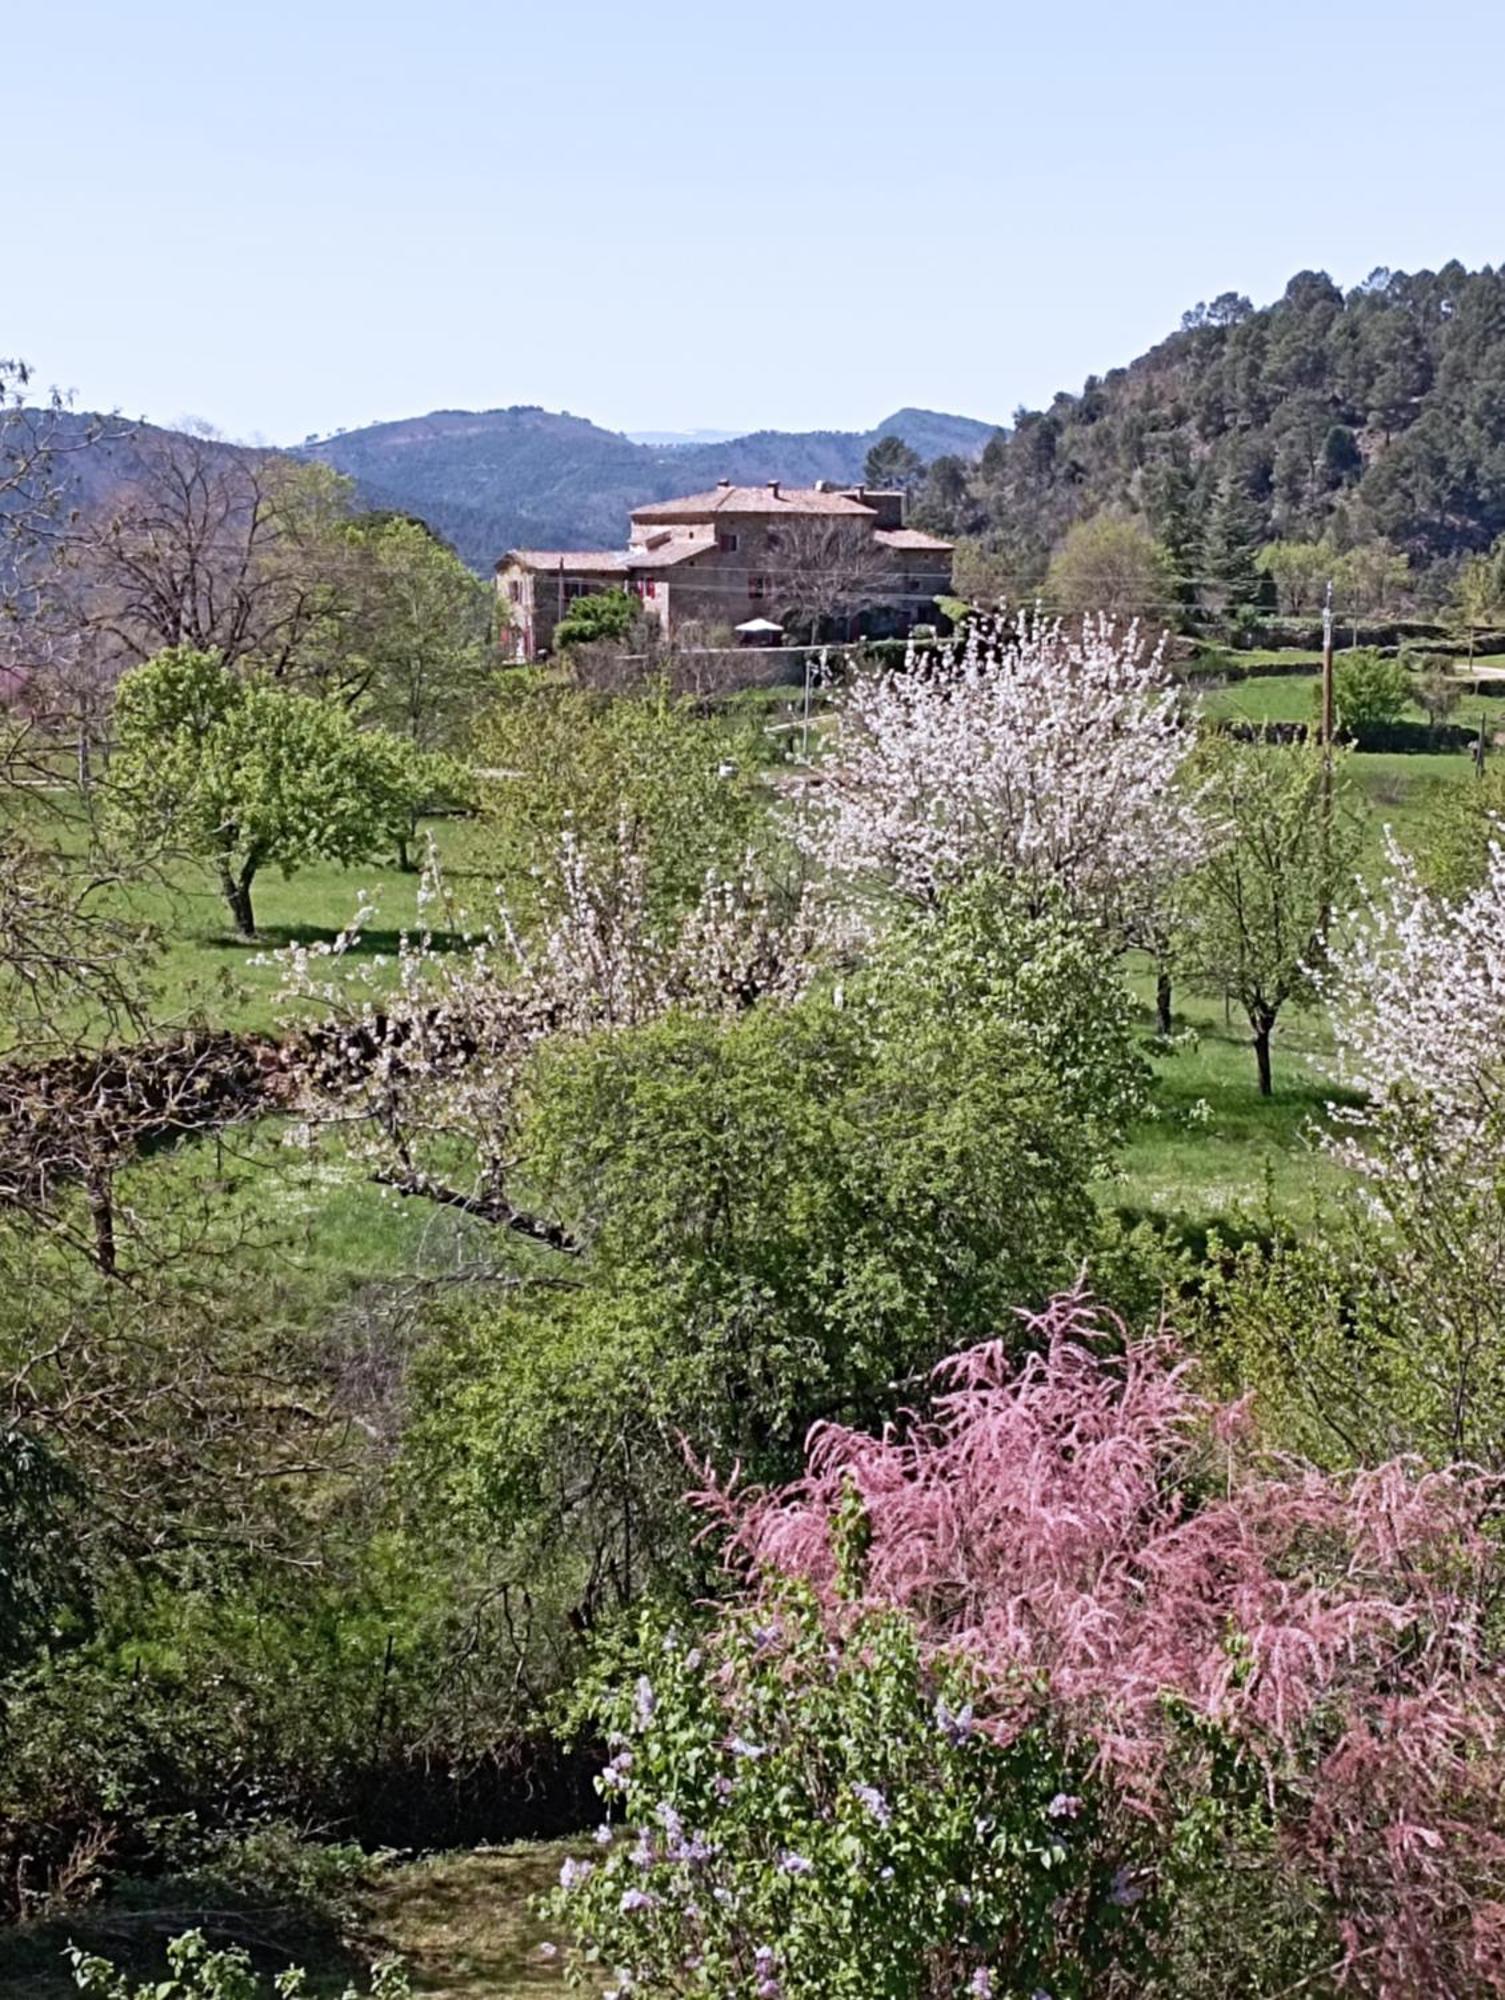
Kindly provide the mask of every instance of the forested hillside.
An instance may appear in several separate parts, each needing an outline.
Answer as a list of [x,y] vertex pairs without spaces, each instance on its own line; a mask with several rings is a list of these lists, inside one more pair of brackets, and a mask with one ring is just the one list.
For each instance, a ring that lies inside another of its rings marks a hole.
[[1260,310],[1232,292],[1185,314],[1181,328],[1146,354],[1038,410],[1024,411],[988,445],[972,475],[934,468],[925,508],[938,525],[981,535],[1015,589],[1033,586],[1071,526],[1107,509],[1138,516],[1169,553],[1184,585],[1242,586],[1249,581],[1252,552],[1271,541],[1328,542],[1337,550],[1384,541],[1443,592],[1459,558],[1487,548],[1505,527],[1505,270],[1470,273],[1455,261],[1436,272],[1376,272],[1346,295],[1324,273],[1300,272],[1277,302]]

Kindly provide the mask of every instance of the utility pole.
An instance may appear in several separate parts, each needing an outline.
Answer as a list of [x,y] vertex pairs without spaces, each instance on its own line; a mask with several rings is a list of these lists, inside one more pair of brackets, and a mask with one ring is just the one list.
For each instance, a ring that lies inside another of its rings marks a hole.
[[1333,584],[1330,578],[1326,585],[1323,618],[1322,684],[1321,693],[1321,739],[1326,749],[1326,768],[1331,775],[1331,753],[1335,724],[1334,697]]
[[1325,946],[1331,921],[1330,864],[1334,802],[1333,746],[1335,727],[1332,582],[1328,579],[1324,601],[1320,731],[1322,762],[1322,803],[1323,894],[1319,918],[1319,936]]

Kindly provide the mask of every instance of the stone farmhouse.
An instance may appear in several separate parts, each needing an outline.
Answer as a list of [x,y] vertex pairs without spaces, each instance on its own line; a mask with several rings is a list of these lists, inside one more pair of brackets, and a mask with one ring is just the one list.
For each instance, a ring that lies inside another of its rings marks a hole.
[[632,512],[629,545],[622,551],[509,550],[496,565],[497,588],[509,623],[508,643],[519,661],[547,655],[558,622],[578,596],[615,588],[633,593],[666,640],[730,629],[739,644],[754,645],[807,636],[817,625],[823,638],[906,636],[915,625],[937,622],[938,599],[951,593],[953,544],[905,525],[905,495],[820,482],[815,487],[739,486],[723,480],[714,490],[639,507]]

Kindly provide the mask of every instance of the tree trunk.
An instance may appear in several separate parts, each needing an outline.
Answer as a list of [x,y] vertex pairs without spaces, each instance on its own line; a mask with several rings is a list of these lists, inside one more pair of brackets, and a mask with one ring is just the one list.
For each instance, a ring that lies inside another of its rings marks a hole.
[[396,840],[397,862],[399,870],[404,873],[415,872],[410,852],[418,837],[418,820],[415,814],[398,834]]
[[1162,1039],[1170,1039],[1173,1029],[1172,996],[1172,983],[1169,968],[1162,959],[1157,963],[1156,980],[1157,1032]]
[[219,869],[221,887],[238,933],[247,940],[256,937],[251,891],[254,870],[249,864],[238,878],[232,874],[228,866],[222,862]]
[[1260,1097],[1270,1097],[1273,1093],[1271,1065],[1271,1032],[1273,1023],[1265,1022],[1255,1026],[1253,1042],[1258,1070]]

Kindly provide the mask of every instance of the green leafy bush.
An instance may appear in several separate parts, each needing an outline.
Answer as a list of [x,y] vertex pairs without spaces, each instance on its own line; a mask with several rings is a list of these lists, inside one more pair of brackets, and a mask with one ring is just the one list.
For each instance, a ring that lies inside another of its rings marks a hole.
[[619,588],[614,588],[577,597],[555,628],[554,642],[557,649],[564,650],[571,646],[626,639],[641,615],[641,608],[631,594]]
[[756,760],[726,720],[710,721],[662,686],[613,698],[542,675],[519,673],[479,726],[477,762],[488,774],[481,784],[481,848],[516,918],[524,921],[555,913],[564,843],[605,881],[622,865],[623,837],[644,862],[646,895],[654,916],[680,913],[701,897],[708,874],[728,875],[741,865],[757,826]]
[[1401,719],[1412,695],[1412,680],[1399,660],[1366,647],[1340,654],[1334,669],[1334,700],[1337,722],[1342,729],[1354,731],[1377,725],[1393,724]]
[[[289,1968],[269,1982],[259,1978],[247,1953],[239,1948],[213,1950],[200,1931],[190,1931],[173,1940],[167,1947],[169,1978],[136,1982],[104,1959],[70,1947],[69,1955],[77,1990],[89,2000],[274,2000],[312,2000],[313,1991],[302,1968]],[[403,1970],[389,1960],[373,1967],[368,2000],[407,2000],[411,1990]],[[340,2000],[361,2000],[356,1988],[347,1986]]]

